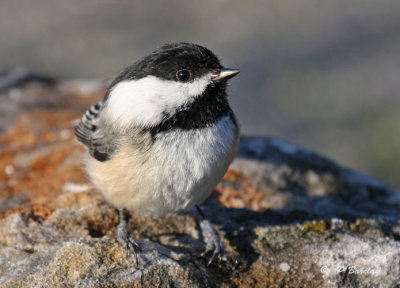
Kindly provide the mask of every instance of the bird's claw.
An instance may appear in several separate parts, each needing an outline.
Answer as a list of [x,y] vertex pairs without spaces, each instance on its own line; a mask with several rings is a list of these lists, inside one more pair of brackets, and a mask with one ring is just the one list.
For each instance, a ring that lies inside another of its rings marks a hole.
[[220,237],[218,233],[212,225],[207,219],[203,219],[200,221],[200,225],[202,232],[204,240],[206,243],[206,247],[205,251],[201,254],[202,258],[211,253],[213,253],[212,254],[207,264],[207,266],[211,265],[216,258],[217,258],[219,263],[221,263],[221,261],[227,261],[227,258],[224,252],[224,247]]
[[207,263],[207,266],[209,266],[213,263],[215,259],[217,259],[219,264],[221,264],[221,262],[225,262],[227,261],[227,257],[223,250],[223,247],[218,245],[213,248],[215,249],[206,249],[203,253],[199,254],[202,256],[200,257],[206,257],[209,253],[213,253],[212,254]]
[[142,252],[140,247],[138,243],[130,236],[130,232],[128,227],[124,219],[122,218],[123,220],[118,224],[117,231],[117,239],[120,244],[126,249],[127,255],[128,256],[130,252],[135,256],[136,264],[137,266],[138,264],[138,254]]

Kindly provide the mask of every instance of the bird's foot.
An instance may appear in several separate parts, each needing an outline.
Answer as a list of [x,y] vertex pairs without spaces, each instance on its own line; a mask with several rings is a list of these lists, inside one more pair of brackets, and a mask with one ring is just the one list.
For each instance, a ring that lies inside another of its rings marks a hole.
[[120,209],[120,221],[117,227],[117,239],[120,244],[126,249],[127,253],[128,256],[130,251],[135,257],[136,261],[136,265],[138,265],[138,255],[141,251],[141,249],[139,245],[130,235],[130,231],[125,220],[124,211]]
[[199,207],[198,209],[199,213],[201,217],[200,222],[199,222],[203,237],[206,244],[206,250],[201,254],[202,258],[211,253],[211,256],[207,264],[209,266],[216,258],[220,264],[222,261],[227,262],[227,257],[224,251],[224,247],[219,234],[210,222],[210,221],[205,218]]

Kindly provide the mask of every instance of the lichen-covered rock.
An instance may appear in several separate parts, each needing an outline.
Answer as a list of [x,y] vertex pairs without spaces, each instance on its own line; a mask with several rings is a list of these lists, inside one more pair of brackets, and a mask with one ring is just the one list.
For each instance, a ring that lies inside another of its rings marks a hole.
[[98,230],[92,230],[93,221],[100,223],[114,220],[116,215],[113,208],[95,201],[94,203],[77,209],[60,209],[53,213],[46,221],[39,223],[19,213],[14,214],[2,220],[1,226],[2,246],[0,257],[1,269],[1,287],[69,287],[73,286],[84,287],[149,287],[160,286],[167,287],[171,286],[180,287],[206,287],[210,281],[206,270],[197,270],[196,261],[185,260],[185,255],[174,251],[149,240],[142,240],[144,249],[140,256],[138,265],[136,265],[135,258],[127,254],[124,248],[118,245],[111,232],[104,235]]
[[205,247],[192,213],[173,215],[152,219],[132,214],[128,222],[133,235],[144,248],[137,261],[115,239],[118,216],[117,210],[92,189],[82,171],[80,159],[83,152],[72,136],[73,121],[92,103],[102,97],[102,85],[97,82],[60,82],[52,85],[33,83],[1,93],[0,111],[7,111],[3,103],[11,103],[12,112],[1,115],[9,123],[0,127],[0,251],[0,287],[396,287],[400,281],[400,214],[400,193],[389,189],[379,182],[342,167],[331,161],[313,153],[274,138],[242,137],[238,156],[211,198],[205,204],[203,210],[220,232],[229,257],[227,261],[206,266],[207,260],[200,256]]

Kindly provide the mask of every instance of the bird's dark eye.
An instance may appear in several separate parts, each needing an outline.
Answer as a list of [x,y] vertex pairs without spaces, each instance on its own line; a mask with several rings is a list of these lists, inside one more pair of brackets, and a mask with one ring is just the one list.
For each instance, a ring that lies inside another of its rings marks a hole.
[[186,82],[190,80],[191,80],[192,76],[192,72],[189,70],[180,70],[176,73],[176,77],[178,81],[182,82]]

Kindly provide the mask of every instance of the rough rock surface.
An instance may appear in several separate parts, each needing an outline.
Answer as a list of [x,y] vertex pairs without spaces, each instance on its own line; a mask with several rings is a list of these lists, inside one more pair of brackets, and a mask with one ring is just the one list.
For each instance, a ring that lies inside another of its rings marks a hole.
[[81,169],[80,158],[83,151],[73,138],[72,130],[73,122],[92,103],[102,97],[104,87],[101,82],[85,82],[31,83],[16,89],[8,80],[6,91],[1,94],[0,159],[0,287],[396,287],[400,281],[400,193],[390,189],[377,181],[344,168],[331,161],[313,153],[274,138],[242,137],[238,156],[211,198],[202,208],[221,233],[229,257],[227,261],[206,266],[207,260],[199,256],[205,247],[193,214],[171,215],[154,219],[131,214],[129,221],[133,236],[142,243],[144,250],[139,257],[139,263],[116,242],[115,236],[118,212],[93,191]]

